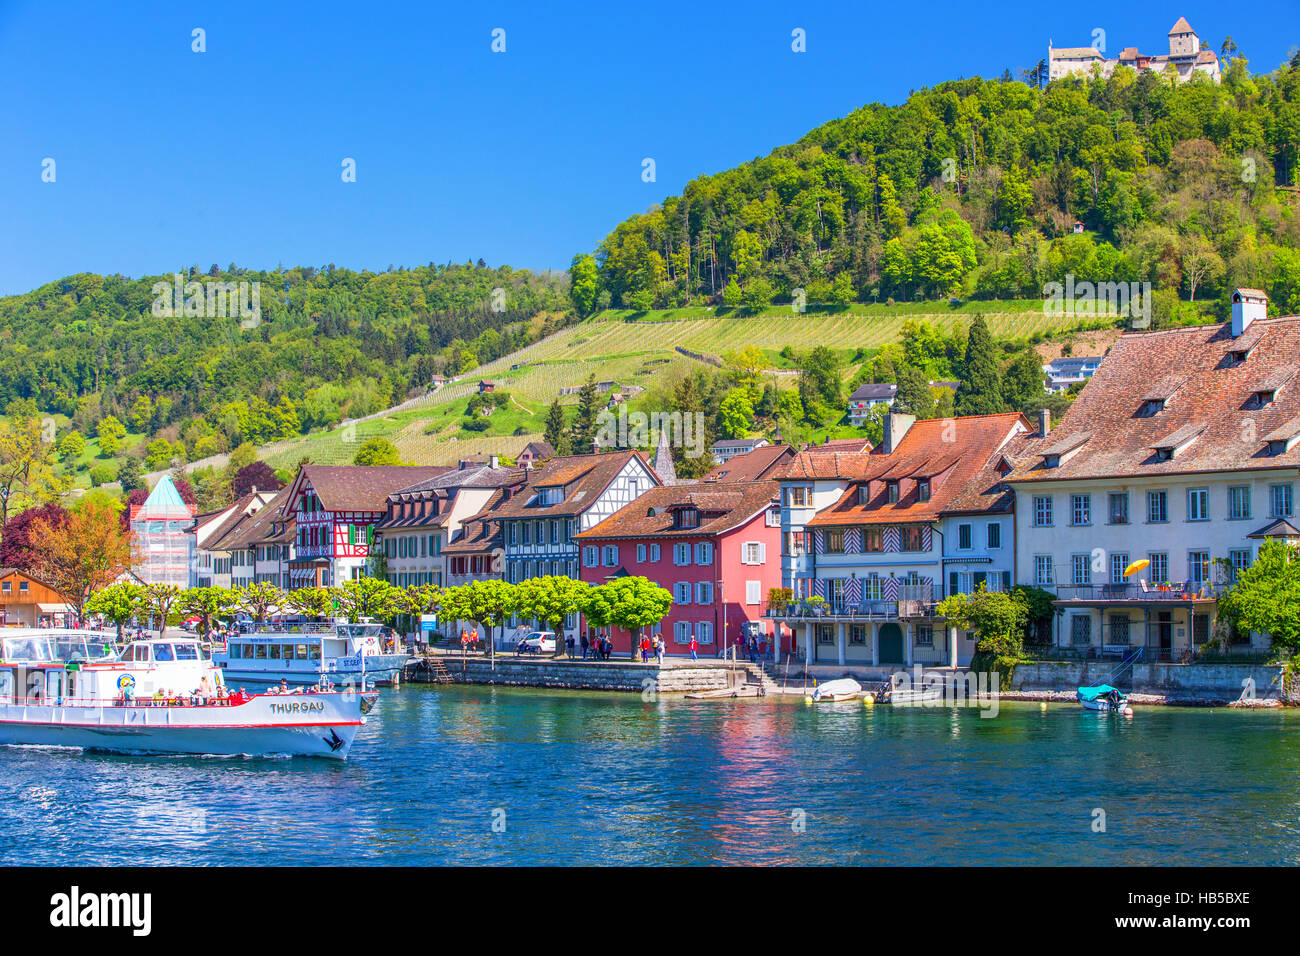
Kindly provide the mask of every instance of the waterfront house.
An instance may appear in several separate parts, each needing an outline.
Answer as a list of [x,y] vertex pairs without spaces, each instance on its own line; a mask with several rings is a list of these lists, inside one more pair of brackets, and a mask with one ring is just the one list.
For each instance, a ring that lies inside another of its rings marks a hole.
[[[205,516],[199,516],[193,530],[196,552],[196,578],[198,586],[241,587],[254,580],[254,559],[252,551],[247,549],[242,541],[236,541],[236,534],[255,515],[261,512],[275,497],[274,493],[260,492],[254,489],[215,514],[220,520],[205,520]],[[202,544],[198,543],[201,534]]]
[[792,553],[787,558],[797,602],[772,614],[796,627],[808,663],[899,665],[917,663],[959,665],[969,662],[974,642],[935,618],[934,605],[949,591],[1009,587],[1013,576],[1010,509],[1013,502],[1003,483],[1007,453],[1032,431],[1029,422],[1018,413],[917,421],[912,416],[892,413],[885,418],[882,444],[867,454],[801,453],[783,477],[782,533]]
[[[577,534],[591,528],[660,483],[659,478],[639,451],[615,451],[597,454],[556,457],[525,472],[526,480],[521,486],[506,488],[492,515],[501,524],[504,543],[505,579],[515,583],[533,577],[553,575],[580,579]],[[565,628],[567,633],[577,633],[577,615],[572,615]]]
[[[1092,654],[1144,646],[1149,659],[1181,659],[1214,638],[1216,601],[1219,588],[1251,563],[1263,539],[1291,534],[1300,446],[1300,315],[1267,319],[1265,298],[1256,290],[1236,290],[1229,323],[1124,333],[1053,431],[1029,444],[1008,480],[1015,491],[1018,581],[1055,591],[1058,599],[1054,638],[1059,645]],[[1225,642],[1248,647],[1251,636],[1223,633]],[[1142,559],[1151,564],[1126,578],[1126,566]]]
[[293,520],[284,512],[289,500],[287,487],[278,492],[261,507],[251,512],[226,532],[214,546],[223,549],[228,553],[231,566],[230,578],[232,586],[244,586],[250,583],[267,583],[288,589],[289,569],[293,560],[294,530]]
[[31,573],[20,569],[10,567],[0,569],[0,626],[23,626],[28,627],[51,626],[57,627],[72,626],[75,622],[75,616],[66,596]]
[[295,524],[294,557],[289,568],[289,589],[332,586],[349,579],[368,576],[376,527],[387,515],[389,494],[452,470],[447,466],[330,466],[309,464],[302,467],[290,485],[284,512]]
[[504,580],[504,554],[501,524],[494,516],[495,507],[506,497],[507,487],[497,487],[492,493],[481,512],[463,520],[448,544],[443,547],[444,583],[448,588],[480,580]]
[[[713,654],[761,632],[771,642],[775,623],[762,617],[770,589],[780,586],[778,485],[771,481],[707,483],[655,487],[577,537],[582,553],[582,579],[594,585],[623,576],[645,576],[673,593],[673,606],[656,630],[663,636],[670,653],[686,653],[693,636],[704,654]],[[612,638],[618,651],[630,652],[633,634],[615,628]]]
[[194,523],[196,509],[182,500],[170,476],[163,475],[142,504],[130,506],[129,517],[133,551],[132,569],[144,584],[169,584],[183,589],[190,585],[190,569],[195,563],[193,554],[194,538],[189,532]]
[[523,486],[524,470],[499,467],[494,463],[480,466],[463,461],[458,467],[387,495],[387,512],[377,526],[377,543],[385,559],[386,577],[390,583],[400,587],[423,584],[443,585],[446,575],[444,549],[468,518],[481,512],[498,488]]

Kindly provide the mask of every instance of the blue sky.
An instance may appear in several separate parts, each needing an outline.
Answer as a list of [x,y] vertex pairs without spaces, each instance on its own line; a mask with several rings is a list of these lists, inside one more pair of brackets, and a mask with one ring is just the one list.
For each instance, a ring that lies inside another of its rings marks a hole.
[[[363,268],[478,259],[530,268],[565,268],[574,252],[591,251],[617,222],[676,192],[691,178],[751,159],[867,102],[899,103],[911,90],[957,77],[1017,71],[1044,56],[1047,45],[1088,45],[1097,26],[1106,30],[1108,51],[1131,45],[1162,53],[1169,27],[1182,14],[1214,48],[1230,33],[1256,70],[1273,69],[1299,39],[1296,0],[1267,0],[1247,5],[1181,1],[1163,9],[1109,1],[1056,9],[1040,3],[1006,2],[995,12],[970,3],[708,3],[667,0],[627,4],[431,3],[46,3],[0,0],[0,294],[19,292],[74,272],[164,273],[197,263],[259,267],[326,264]],[[342,159],[356,159],[357,182],[341,182]],[[207,52],[191,52],[191,30],[205,29]],[[807,53],[791,52],[793,29],[806,30]],[[506,53],[491,52],[493,28],[505,29]],[[642,159],[655,159],[657,182],[642,182]],[[40,181],[45,158],[55,159],[55,183]]]

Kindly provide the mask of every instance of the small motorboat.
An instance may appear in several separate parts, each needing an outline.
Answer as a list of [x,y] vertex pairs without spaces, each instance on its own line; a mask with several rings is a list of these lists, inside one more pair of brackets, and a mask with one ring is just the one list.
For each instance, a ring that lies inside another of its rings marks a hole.
[[907,682],[901,684],[891,682],[878,696],[879,701],[895,706],[917,706],[938,704],[944,702],[944,687],[942,683],[927,682],[919,685]]
[[851,678],[842,678],[817,685],[814,689],[813,694],[806,699],[813,703],[825,703],[838,702],[856,699],[862,695],[862,687],[857,681]]
[[1126,696],[1118,689],[1108,684],[1101,684],[1087,687],[1079,687],[1077,692],[1079,701],[1083,708],[1094,711],[1118,713],[1124,716],[1133,716],[1133,711]]

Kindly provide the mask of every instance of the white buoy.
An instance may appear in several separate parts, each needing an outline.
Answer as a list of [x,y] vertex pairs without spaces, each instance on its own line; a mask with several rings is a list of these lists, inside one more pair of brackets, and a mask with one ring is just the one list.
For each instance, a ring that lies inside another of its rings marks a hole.
[[1132,706],[1126,706],[1122,713],[1123,713],[1123,716],[1130,718],[1134,716],[1134,712]]

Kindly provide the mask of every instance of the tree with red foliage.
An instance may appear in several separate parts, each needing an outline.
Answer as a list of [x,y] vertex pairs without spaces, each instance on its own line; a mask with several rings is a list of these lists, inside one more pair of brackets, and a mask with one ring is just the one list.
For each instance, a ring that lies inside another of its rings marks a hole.
[[120,514],[121,527],[124,531],[129,530],[132,506],[143,505],[150,493],[147,488],[136,488],[129,493],[124,501],[124,506]]
[[267,492],[276,491],[282,488],[282,484],[271,467],[263,461],[255,461],[239,469],[236,473],[232,482],[232,491],[236,498],[249,494],[255,488],[260,492]]
[[68,511],[56,502],[50,502],[38,507],[30,508],[12,517],[4,529],[3,537],[0,541],[0,566],[17,568],[30,572],[35,562],[31,548],[30,528],[33,521],[38,518],[43,519],[51,528],[60,529],[67,523]]
[[190,483],[184,479],[173,478],[173,483],[180,497],[184,503],[192,506],[197,507],[197,497]]

